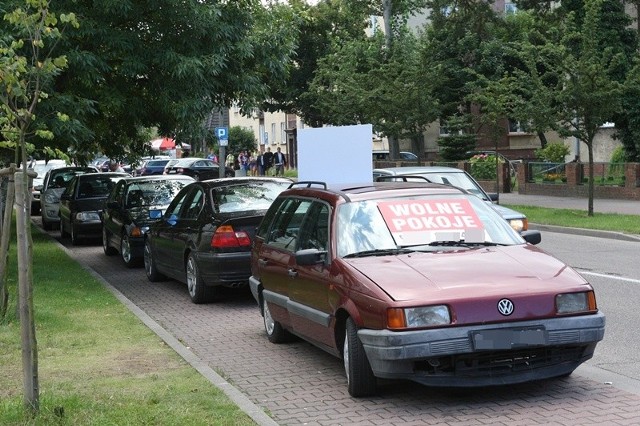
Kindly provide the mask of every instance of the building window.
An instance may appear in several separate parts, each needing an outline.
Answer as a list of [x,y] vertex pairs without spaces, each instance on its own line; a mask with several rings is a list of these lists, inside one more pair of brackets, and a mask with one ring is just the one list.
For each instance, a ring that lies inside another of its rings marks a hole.
[[264,126],[263,124],[259,124],[258,131],[259,137],[259,141],[260,145],[265,145],[267,142],[268,135],[264,128]]
[[271,142],[272,144],[276,144],[276,123],[272,123],[271,126]]
[[285,123],[281,121],[280,126],[281,140],[281,144],[285,144],[286,140],[287,140],[285,129]]
[[531,126],[526,123],[515,120],[509,119],[509,133],[530,133],[531,131]]

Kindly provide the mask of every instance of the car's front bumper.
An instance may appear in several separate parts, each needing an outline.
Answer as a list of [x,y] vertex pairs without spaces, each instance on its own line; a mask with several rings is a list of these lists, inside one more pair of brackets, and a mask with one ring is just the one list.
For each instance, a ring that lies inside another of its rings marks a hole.
[[[374,373],[379,378],[402,378],[433,386],[455,386],[470,387],[508,384],[555,377],[569,374],[583,362],[591,358],[596,345],[604,336],[605,316],[599,314],[513,323],[399,332],[380,330],[361,329],[358,333]],[[517,338],[515,344],[500,338],[493,344],[491,340],[482,343],[473,337],[483,333],[490,336],[536,336],[531,340]]]
[[206,286],[221,286],[234,288],[247,286],[249,278],[251,275],[251,268],[250,264],[251,252],[223,253],[199,252],[196,256],[200,277],[202,278]]
[[59,204],[46,203],[42,203],[41,208],[41,215],[44,221],[51,222],[57,223],[60,221],[59,212]]
[[99,220],[92,220],[90,221],[74,221],[73,225],[72,225],[75,230],[77,235],[84,237],[98,237],[102,236],[102,222]]

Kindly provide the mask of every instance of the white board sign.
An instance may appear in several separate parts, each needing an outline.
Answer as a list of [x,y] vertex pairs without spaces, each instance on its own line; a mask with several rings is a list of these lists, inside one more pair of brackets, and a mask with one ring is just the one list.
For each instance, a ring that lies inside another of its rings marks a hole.
[[372,124],[360,125],[299,129],[297,134],[298,144],[298,181],[321,181],[329,184],[342,183],[355,183],[372,182]]

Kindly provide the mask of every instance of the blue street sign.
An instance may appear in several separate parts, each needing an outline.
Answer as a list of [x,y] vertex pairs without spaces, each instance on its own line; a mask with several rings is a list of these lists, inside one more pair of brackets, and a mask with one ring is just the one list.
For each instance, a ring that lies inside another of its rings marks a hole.
[[217,136],[220,146],[227,146],[228,144],[228,137],[229,139],[228,131],[228,127],[217,127],[213,130],[215,130],[215,135]]

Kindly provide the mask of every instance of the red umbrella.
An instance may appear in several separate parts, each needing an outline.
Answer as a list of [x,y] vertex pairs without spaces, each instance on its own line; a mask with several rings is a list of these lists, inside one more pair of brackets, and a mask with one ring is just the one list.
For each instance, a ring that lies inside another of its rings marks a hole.
[[165,137],[166,138],[163,138],[161,143],[160,144],[159,148],[162,150],[167,150],[174,149],[175,147],[175,143],[174,139],[169,138]]

